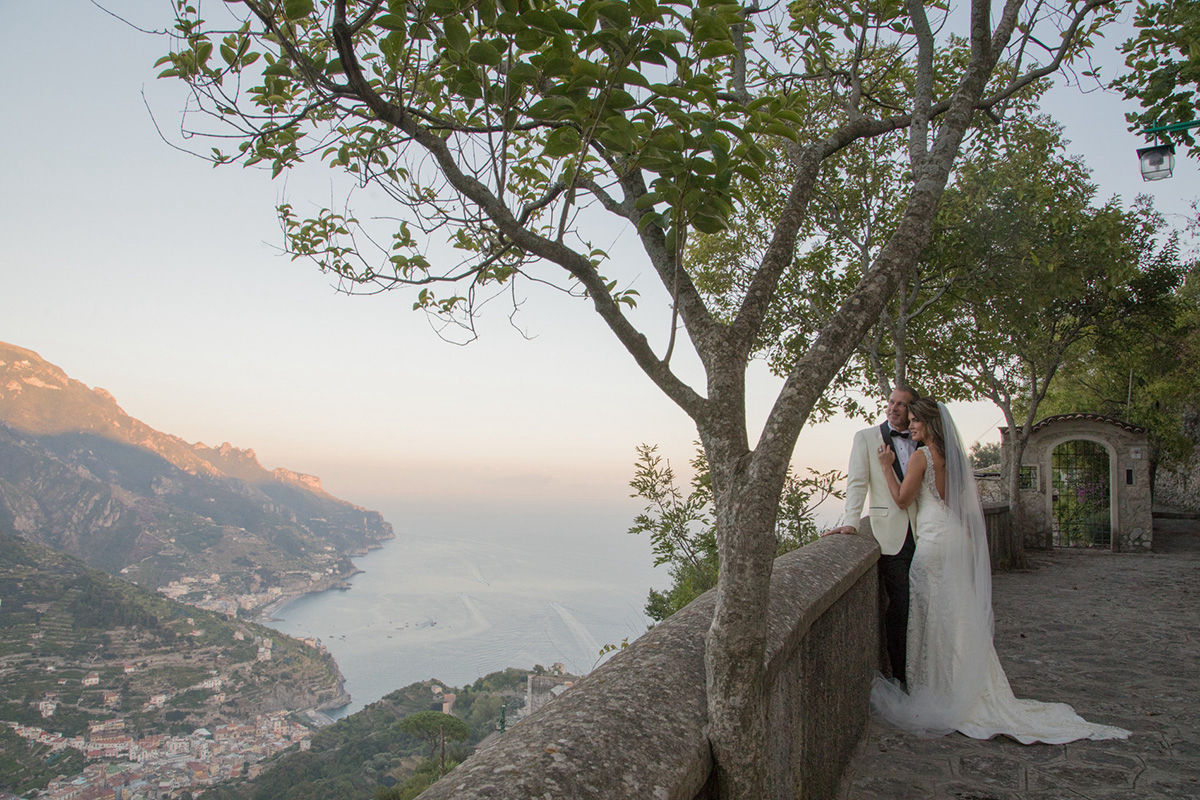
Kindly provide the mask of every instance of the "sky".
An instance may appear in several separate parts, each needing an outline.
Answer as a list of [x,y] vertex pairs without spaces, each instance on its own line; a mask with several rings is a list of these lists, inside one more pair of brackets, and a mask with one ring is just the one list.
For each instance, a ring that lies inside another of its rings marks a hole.
[[[347,297],[311,265],[283,257],[274,206],[285,197],[303,212],[337,199],[338,188],[328,173],[316,170],[273,183],[264,172],[212,165],[165,144],[154,126],[177,133],[185,97],[176,82],[155,80],[154,62],[168,47],[163,39],[140,33],[85,0],[34,3],[0,0],[0,91],[6,111],[0,141],[0,339],[31,349],[84,383],[108,389],[129,414],[188,441],[254,448],[263,464],[318,475],[333,494],[383,511],[399,530],[406,507],[495,508],[534,519],[555,510],[633,508],[628,486],[636,444],[655,443],[680,468],[690,459],[696,435],[690,421],[643,376],[584,301],[528,286],[516,329],[499,303],[483,314],[478,341],[464,347],[443,342],[408,294]],[[1195,159],[1180,159],[1173,180],[1142,183],[1134,153],[1142,139],[1125,129],[1126,104],[1111,94],[1062,85],[1044,103],[1092,168],[1102,196],[1150,193],[1162,211],[1182,216],[1200,192]],[[666,340],[665,302],[632,246],[630,232],[616,229],[600,245],[615,253],[644,297],[638,316],[657,345]],[[844,468],[855,421],[837,420],[804,429],[793,460],[798,467]],[[964,438],[994,442],[1001,414],[987,403],[953,406]],[[163,28],[171,4],[166,0],[111,0],[106,7],[145,29]],[[759,427],[780,384],[757,364],[749,377],[751,430]],[[701,372],[685,359],[680,369],[694,382]],[[1111,68],[1120,62],[1109,52],[1098,57]]]

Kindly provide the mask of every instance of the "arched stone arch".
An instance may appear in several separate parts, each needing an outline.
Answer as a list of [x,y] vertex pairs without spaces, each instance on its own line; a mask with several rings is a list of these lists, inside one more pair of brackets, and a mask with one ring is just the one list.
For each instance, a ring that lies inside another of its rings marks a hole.
[[1093,433],[1065,434],[1060,432],[1057,436],[1046,439],[1044,447],[1047,455],[1046,470],[1048,490],[1045,494],[1046,514],[1051,526],[1052,546],[1068,545],[1055,517],[1055,506],[1064,490],[1074,488],[1057,486],[1056,462],[1059,458],[1060,448],[1068,447],[1074,442],[1084,442],[1099,445],[1106,455],[1103,475],[1106,498],[1103,503],[1107,524],[1100,543],[1112,547],[1117,538],[1117,533],[1121,528],[1119,493],[1118,454],[1112,443],[1102,436]]
[[[1074,441],[1086,441],[1100,444],[1108,455],[1109,511],[1112,549],[1118,551],[1146,551],[1152,546],[1152,505],[1149,480],[1148,443],[1145,430],[1115,418],[1085,412],[1048,417],[1034,425],[1022,459],[1022,479],[1018,502],[1023,504],[1030,527],[1025,536],[1025,546],[1032,548],[1048,548],[1054,546],[1054,489],[1053,460],[1055,450],[1063,444]],[[1006,464],[1012,459],[1005,437]]]

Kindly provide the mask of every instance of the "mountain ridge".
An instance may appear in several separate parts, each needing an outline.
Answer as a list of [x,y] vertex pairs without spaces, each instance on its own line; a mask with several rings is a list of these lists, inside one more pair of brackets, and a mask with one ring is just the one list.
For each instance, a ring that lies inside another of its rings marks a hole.
[[173,589],[186,601],[231,612],[259,609],[285,596],[336,586],[356,571],[349,558],[394,537],[393,529],[378,513],[333,497],[323,489],[318,478],[283,468],[266,470],[253,451],[224,442],[215,448],[162,432],[128,415],[109,391],[88,387],[31,350],[0,341],[0,522],[27,537],[153,589],[205,577],[204,589]]
[[[214,448],[202,442],[189,443],[179,437],[161,432],[126,413],[112,394],[101,387],[92,387],[69,377],[65,371],[44,359],[36,351],[0,341],[0,419],[23,432],[40,435],[88,431],[151,450],[185,471],[235,477],[253,484],[272,480],[295,483],[309,490],[326,494],[317,477],[282,468],[268,470],[259,463],[254,449],[241,449],[226,441]],[[62,392],[63,402],[47,402],[49,392]]]

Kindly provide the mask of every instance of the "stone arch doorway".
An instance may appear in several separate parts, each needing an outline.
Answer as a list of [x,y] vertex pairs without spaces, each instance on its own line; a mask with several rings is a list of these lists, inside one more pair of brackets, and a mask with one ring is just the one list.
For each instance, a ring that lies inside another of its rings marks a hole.
[[[1019,468],[1018,500],[1024,509],[1027,526],[1022,534],[1025,547],[1037,549],[1058,546],[1091,546],[1127,552],[1146,551],[1152,548],[1151,494],[1149,484],[1148,442],[1145,430],[1116,418],[1080,412],[1049,417],[1033,425]],[[1012,446],[1007,429],[1001,429],[1005,470],[1011,464]]]
[[1100,547],[1108,549],[1112,547],[1115,516],[1112,501],[1111,459],[1108,449],[1100,442],[1081,438],[1062,441],[1051,449],[1051,490],[1049,494],[1052,545],[1056,547]]

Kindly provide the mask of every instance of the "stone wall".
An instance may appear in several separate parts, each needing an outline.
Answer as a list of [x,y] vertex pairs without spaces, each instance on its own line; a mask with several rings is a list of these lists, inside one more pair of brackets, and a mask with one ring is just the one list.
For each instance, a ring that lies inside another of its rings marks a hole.
[[[492,746],[481,750],[420,796],[424,800],[589,800],[698,800],[715,796],[712,757],[705,734],[706,710],[704,639],[712,614],[715,593],[709,592],[648,632],[558,698],[512,728]],[[776,559],[772,579],[766,662],[771,797],[780,800],[814,800],[836,796],[838,780],[855,747],[867,718],[871,674],[879,662],[876,562],[879,550],[864,524],[865,535],[828,537]]]
[[1200,511],[1200,450],[1197,450],[1187,464],[1175,469],[1159,467],[1156,474],[1154,496],[1155,504],[1191,512]]
[[[1190,512],[1200,511],[1200,446],[1194,446],[1188,458],[1182,463],[1173,464],[1170,468],[1160,464],[1156,472],[1154,489],[1155,504],[1174,509]],[[1200,442],[1200,409],[1194,409],[1183,418],[1183,434],[1192,442]]]

